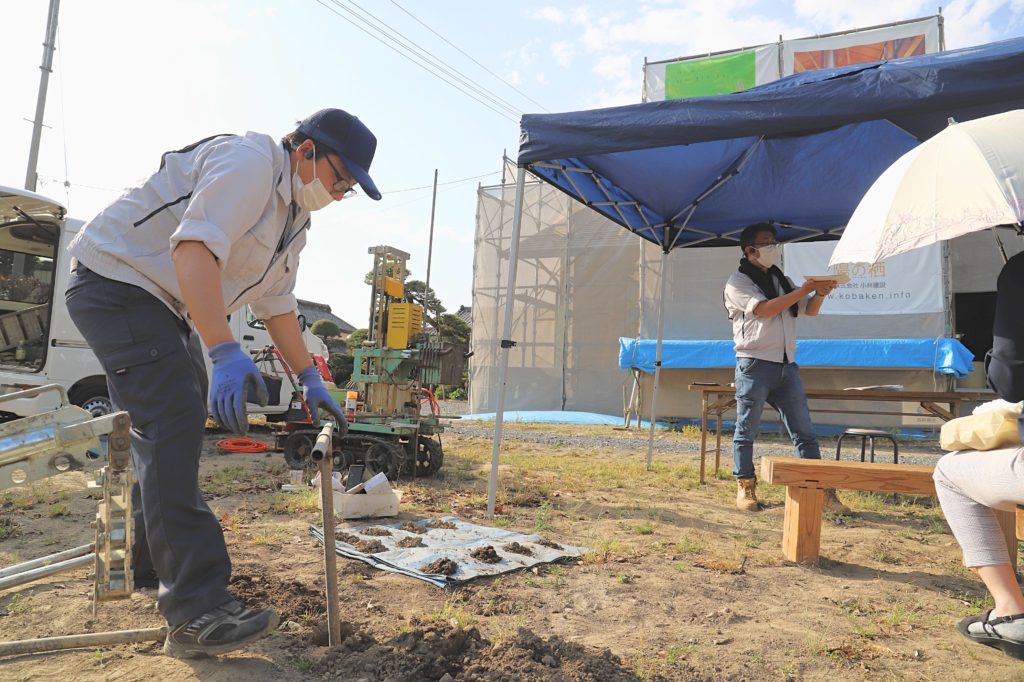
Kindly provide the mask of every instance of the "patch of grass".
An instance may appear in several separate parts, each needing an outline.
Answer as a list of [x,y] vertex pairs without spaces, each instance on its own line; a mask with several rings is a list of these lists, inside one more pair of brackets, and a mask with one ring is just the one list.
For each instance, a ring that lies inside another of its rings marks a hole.
[[549,588],[557,590],[563,587],[567,584],[566,575],[566,567],[558,564],[553,564],[547,567],[547,572],[550,578],[544,578],[537,576],[528,576],[525,581],[528,586],[541,589]]
[[702,552],[705,548],[706,544],[703,538],[696,533],[690,532],[683,535],[681,539],[674,543],[674,548],[678,554],[694,554]]
[[698,648],[696,644],[683,644],[681,645],[672,645],[666,652],[666,662],[671,665],[675,665],[679,662],[686,659],[687,656]]
[[303,655],[299,655],[292,659],[292,663],[299,672],[304,673],[310,673],[316,664],[316,660]]
[[620,549],[621,545],[616,539],[602,539],[594,543],[589,543],[595,546],[592,551],[587,553],[582,556],[582,560],[584,564],[601,564],[606,563],[615,552]]
[[278,545],[283,541],[288,534],[286,530],[277,526],[269,526],[254,534],[250,540],[250,545]]
[[494,525],[502,528],[506,528],[512,525],[513,521],[513,517],[508,515],[496,515],[493,520]]
[[17,510],[22,511],[30,509],[36,505],[46,503],[50,496],[38,486],[16,488],[5,492],[2,499],[6,502],[8,502]]
[[249,472],[247,467],[243,465],[230,465],[220,468],[209,474],[204,479],[203,490],[210,494],[228,494],[235,491],[237,484],[243,482],[247,479]]
[[613,575],[617,583],[626,585],[632,584],[633,580],[632,576],[625,574],[620,574],[616,575]]
[[49,506],[47,512],[48,516],[52,518],[69,515],[70,511],[68,505],[63,503],[57,503]]
[[881,563],[895,565],[903,563],[902,559],[898,555],[895,549],[891,544],[884,542],[880,542],[873,553],[874,558]]
[[270,507],[271,511],[284,514],[296,512],[319,512],[319,492],[312,487],[307,490],[291,492],[282,492],[274,493],[270,499]]
[[649,521],[645,521],[639,525],[634,526],[638,536],[649,536],[654,535],[654,524]]
[[302,622],[309,623],[313,623],[321,621],[325,617],[325,613],[320,611],[304,611],[299,617]]
[[0,516],[0,541],[15,537],[20,534],[18,526],[11,516],[3,515],[5,516]]
[[28,613],[30,609],[30,605],[22,593],[17,593],[12,596],[6,607],[8,614],[14,616],[22,615]]
[[475,623],[475,619],[473,615],[466,611],[460,598],[455,597],[446,601],[444,606],[425,615],[423,618],[426,622],[441,625],[456,625],[460,628],[465,629]]
[[697,567],[713,571],[735,575],[744,574],[747,557],[744,555],[737,557],[705,556],[700,556],[692,559],[692,564]]
[[897,604],[881,617],[881,622],[893,628],[905,628],[910,626],[917,622],[919,615],[916,608],[908,608],[901,604]]
[[551,530],[551,513],[552,507],[550,501],[543,501],[540,505],[536,513],[534,527],[536,531],[541,532]]

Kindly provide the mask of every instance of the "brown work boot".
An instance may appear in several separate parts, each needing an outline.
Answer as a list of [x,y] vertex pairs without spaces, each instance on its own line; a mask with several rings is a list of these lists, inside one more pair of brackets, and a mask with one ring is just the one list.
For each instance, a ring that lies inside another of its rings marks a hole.
[[835,489],[825,489],[824,494],[823,511],[841,515],[851,515],[852,511],[838,499]]
[[736,504],[738,509],[742,511],[753,512],[758,511],[758,502],[756,496],[756,477],[737,479],[737,493]]

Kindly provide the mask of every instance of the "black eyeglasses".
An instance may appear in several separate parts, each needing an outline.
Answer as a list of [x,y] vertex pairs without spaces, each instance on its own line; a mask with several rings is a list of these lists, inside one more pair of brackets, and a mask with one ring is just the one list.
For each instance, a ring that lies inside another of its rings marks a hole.
[[332,186],[334,192],[343,192],[343,199],[353,196],[358,193],[355,188],[356,182],[343,179],[340,172],[327,155],[323,156],[327,161],[335,175],[336,180]]

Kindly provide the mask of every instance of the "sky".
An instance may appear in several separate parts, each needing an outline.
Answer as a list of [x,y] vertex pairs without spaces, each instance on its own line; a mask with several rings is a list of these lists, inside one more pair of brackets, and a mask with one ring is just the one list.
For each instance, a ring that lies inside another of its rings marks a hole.
[[[301,298],[329,304],[333,312],[358,328],[367,325],[370,292],[363,280],[373,263],[366,248],[383,243],[410,253],[412,278],[426,278],[433,176],[439,174],[430,283],[450,312],[470,303],[478,185],[501,182],[502,154],[516,157],[520,114],[570,111],[636,103],[641,99],[643,62],[722,50],[936,14],[937,4],[912,0],[749,0],[613,2],[566,3],[477,0],[91,0],[64,0],[60,7],[58,42],[45,110],[37,191],[67,204],[71,217],[88,220],[129,187],[156,170],[161,154],[217,133],[256,131],[279,137],[312,111],[335,106],[359,116],[380,141],[370,173],[384,196],[379,203],[359,195],[315,213],[295,292]],[[0,105],[0,185],[23,188],[38,88],[49,0],[2,0],[5,31],[0,51],[6,86]],[[1024,36],[1024,0],[954,0],[943,6],[947,49]],[[385,37],[399,31],[398,44],[415,46],[438,65],[426,68]],[[442,65],[473,97],[433,74]]]

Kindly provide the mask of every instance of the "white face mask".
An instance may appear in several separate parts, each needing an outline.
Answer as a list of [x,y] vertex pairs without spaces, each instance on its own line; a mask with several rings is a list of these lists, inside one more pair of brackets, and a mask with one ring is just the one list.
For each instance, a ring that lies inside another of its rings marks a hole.
[[777,265],[781,256],[781,245],[776,244],[761,247],[757,250],[758,254],[756,258],[757,262],[764,267],[769,269]]
[[303,183],[297,171],[293,175],[293,196],[298,206],[305,210],[312,212],[323,208],[333,202],[334,198],[316,175],[316,159],[314,148],[313,165],[314,179],[308,183]]

